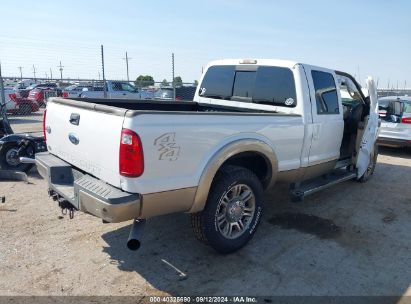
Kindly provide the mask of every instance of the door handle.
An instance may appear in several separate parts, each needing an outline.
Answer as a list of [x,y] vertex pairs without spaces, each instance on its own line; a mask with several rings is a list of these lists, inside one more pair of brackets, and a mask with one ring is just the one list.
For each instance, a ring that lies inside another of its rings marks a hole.
[[69,122],[74,125],[79,125],[80,115],[76,113],[71,113]]

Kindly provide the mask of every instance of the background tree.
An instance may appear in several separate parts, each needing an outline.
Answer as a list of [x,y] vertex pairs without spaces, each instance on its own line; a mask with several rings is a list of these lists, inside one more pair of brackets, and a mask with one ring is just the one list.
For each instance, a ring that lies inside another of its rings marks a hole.
[[179,76],[178,76],[174,78],[174,82],[175,86],[182,86],[183,84],[182,78]]
[[166,87],[164,86],[169,86],[169,82],[165,79],[163,79],[162,83],[161,81],[161,86]]
[[154,84],[154,80],[152,76],[148,75],[139,75],[136,80],[135,83],[136,86],[139,87],[144,87],[153,86]]

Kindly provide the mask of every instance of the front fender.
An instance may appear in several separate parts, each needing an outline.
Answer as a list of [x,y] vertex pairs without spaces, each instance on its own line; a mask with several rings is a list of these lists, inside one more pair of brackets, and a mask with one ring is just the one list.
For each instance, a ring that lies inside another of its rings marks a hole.
[[212,182],[217,172],[226,160],[240,153],[247,152],[256,152],[264,156],[270,165],[271,167],[271,178],[268,187],[270,187],[275,183],[278,171],[278,159],[272,148],[266,143],[257,139],[241,139],[243,140],[238,140],[228,143],[215,153],[207,163],[201,175],[193,204],[191,208],[188,212],[191,213],[198,212],[203,210],[211,187]]

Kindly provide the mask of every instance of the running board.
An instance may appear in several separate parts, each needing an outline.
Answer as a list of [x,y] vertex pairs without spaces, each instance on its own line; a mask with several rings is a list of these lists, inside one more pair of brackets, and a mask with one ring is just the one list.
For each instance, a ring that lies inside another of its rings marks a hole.
[[347,181],[356,178],[357,176],[356,172],[343,170],[344,169],[339,169],[330,174],[326,175],[313,179],[305,181],[300,183],[292,184],[290,188],[290,196],[293,201],[302,201],[305,196],[309,195],[330,187],[339,183]]

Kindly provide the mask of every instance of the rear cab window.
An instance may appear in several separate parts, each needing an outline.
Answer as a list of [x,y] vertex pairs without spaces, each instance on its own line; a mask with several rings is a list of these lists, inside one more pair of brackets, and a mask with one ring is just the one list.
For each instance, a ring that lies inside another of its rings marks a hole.
[[289,68],[270,66],[217,65],[209,67],[199,88],[199,96],[211,98],[276,106],[289,107],[295,107],[297,103],[295,82],[293,74]]

